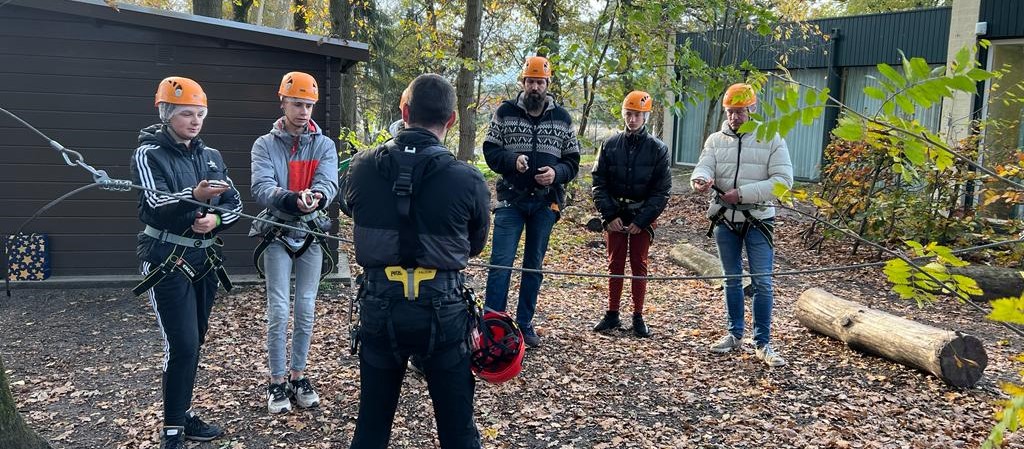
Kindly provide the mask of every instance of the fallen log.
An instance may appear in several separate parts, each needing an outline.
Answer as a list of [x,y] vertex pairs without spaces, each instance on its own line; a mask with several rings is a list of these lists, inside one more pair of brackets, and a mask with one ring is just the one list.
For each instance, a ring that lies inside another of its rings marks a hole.
[[[719,276],[723,275],[723,271],[720,260],[717,255],[710,254],[695,246],[687,243],[681,243],[674,246],[670,251],[670,258],[677,264],[687,268],[695,272],[701,276]],[[742,280],[745,296],[750,296],[753,294],[751,285],[751,281],[749,277],[744,277]],[[724,278],[706,281],[718,288],[724,288]],[[744,270],[743,274],[749,274],[748,270]]]
[[1010,297],[1020,297],[1024,291],[1024,271],[1009,268],[995,267],[983,265],[968,265],[970,266],[951,268],[947,271],[951,274],[962,275],[974,279],[983,291],[983,295],[971,296],[971,299],[978,301],[988,301]]
[[861,304],[840,298],[821,289],[811,288],[802,293],[798,301],[795,314],[798,321],[809,329],[845,342],[851,348],[877,355],[932,374],[949,384],[959,387],[971,387],[980,379],[987,364],[987,356],[981,341],[975,337],[926,325],[869,308]]

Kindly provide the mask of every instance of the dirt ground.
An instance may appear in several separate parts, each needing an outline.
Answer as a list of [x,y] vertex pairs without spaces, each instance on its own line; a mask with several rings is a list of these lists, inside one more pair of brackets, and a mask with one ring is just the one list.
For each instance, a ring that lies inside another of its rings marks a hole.
[[[539,301],[537,325],[544,339],[542,347],[527,354],[523,374],[502,386],[477,383],[476,418],[486,448],[977,448],[993,426],[1000,382],[1016,380],[1021,366],[1011,358],[1024,350],[1023,341],[975,311],[948,299],[925,309],[892,296],[877,269],[777,278],[773,343],[790,364],[771,370],[745,351],[718,357],[704,349],[724,333],[723,293],[700,281],[651,283],[645,314],[656,338],[638,339],[625,332],[608,335],[589,331],[606,309],[606,280],[547,276]],[[149,302],[120,289],[17,290],[12,298],[0,298],[0,347],[21,413],[57,448],[154,448],[160,420],[160,368],[163,344]],[[324,399],[320,408],[269,417],[265,410],[264,292],[257,286],[220,296],[203,352],[194,405],[207,419],[227,427],[226,438],[205,444],[190,443],[192,448],[347,448],[356,422],[359,383],[356,357],[348,355],[347,312],[351,289],[335,285],[321,291],[309,372]],[[814,286],[907,318],[975,335],[985,343],[990,363],[980,384],[960,390],[920,371],[849,349],[842,343],[809,331],[796,321],[792,312],[799,293]],[[691,275],[668,261],[670,245],[685,240],[714,252],[713,242],[705,238],[704,199],[685,193],[673,196],[652,251],[652,275]],[[600,234],[589,233],[570,218],[558,223],[546,263],[549,268],[603,272],[604,250]],[[392,448],[437,448],[431,406],[424,384],[407,379],[394,425]],[[789,213],[779,219],[777,269],[792,269],[859,262],[841,243],[827,243],[822,254],[805,250],[797,234],[807,223]],[[470,268],[470,284],[482,292],[486,272]],[[1007,447],[1024,447],[1024,437],[1011,435]]]

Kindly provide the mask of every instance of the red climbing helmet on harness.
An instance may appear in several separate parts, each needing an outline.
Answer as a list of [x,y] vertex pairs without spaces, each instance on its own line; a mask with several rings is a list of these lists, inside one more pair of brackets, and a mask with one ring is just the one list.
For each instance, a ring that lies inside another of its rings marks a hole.
[[496,384],[510,380],[520,373],[525,352],[525,340],[516,322],[506,312],[487,311],[482,318],[482,328],[474,342],[471,355],[471,369],[473,373],[485,381]]

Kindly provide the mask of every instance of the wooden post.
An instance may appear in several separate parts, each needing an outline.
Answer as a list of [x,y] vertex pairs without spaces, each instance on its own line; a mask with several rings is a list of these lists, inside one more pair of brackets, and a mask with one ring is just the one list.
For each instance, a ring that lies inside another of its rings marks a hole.
[[981,341],[975,337],[926,325],[866,307],[860,304],[840,298],[821,289],[813,288],[802,293],[797,303],[796,318],[801,324],[810,329],[845,342],[852,348],[878,355],[905,365],[926,371],[957,387],[971,387],[980,379],[987,364],[987,356]]

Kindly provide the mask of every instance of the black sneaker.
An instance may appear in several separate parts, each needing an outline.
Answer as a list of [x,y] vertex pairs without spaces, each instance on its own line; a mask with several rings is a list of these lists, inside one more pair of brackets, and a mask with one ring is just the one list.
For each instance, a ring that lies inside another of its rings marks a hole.
[[216,425],[206,423],[197,415],[193,411],[188,411],[184,428],[184,435],[186,439],[194,441],[202,441],[200,442],[210,441],[219,437],[224,433],[223,429]]
[[318,394],[307,377],[304,376],[299,379],[290,381],[292,393],[297,405],[301,408],[308,408],[315,407],[319,405],[320,398]]
[[604,317],[593,329],[595,332],[599,332],[617,328],[621,327],[621,323],[618,311],[607,311]]
[[642,338],[646,338],[652,335],[650,328],[645,323],[641,314],[634,314],[632,319],[633,327],[633,332],[635,336]]
[[279,383],[271,383],[267,389],[267,396],[268,412],[272,414],[288,413],[291,409],[290,394],[290,383],[286,381]]
[[178,426],[166,426],[161,431],[161,440],[160,449],[186,449],[186,445],[184,439],[185,432],[184,427]]

